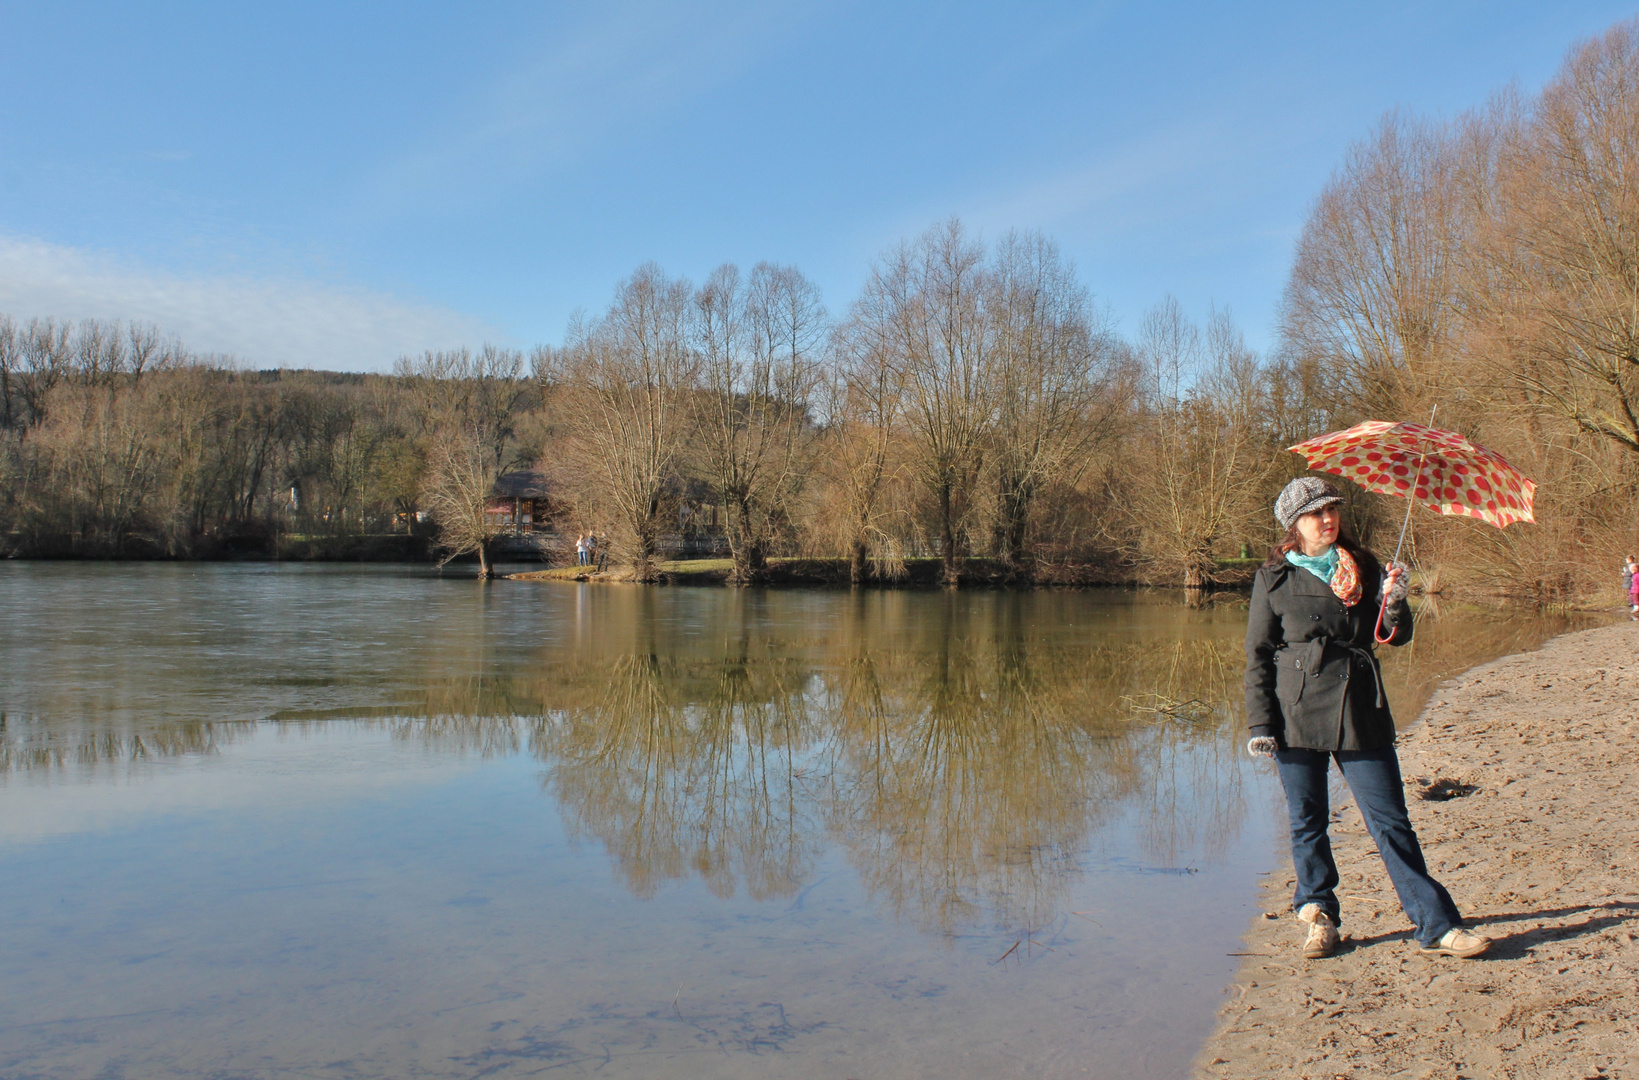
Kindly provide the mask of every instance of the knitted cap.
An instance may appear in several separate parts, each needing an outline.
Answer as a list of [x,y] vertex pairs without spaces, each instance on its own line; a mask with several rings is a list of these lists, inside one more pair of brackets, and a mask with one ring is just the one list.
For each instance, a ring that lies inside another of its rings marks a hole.
[[1274,506],[1274,515],[1283,529],[1289,529],[1294,521],[1303,515],[1343,501],[1338,489],[1331,483],[1318,476],[1304,476],[1292,480],[1279,495]]

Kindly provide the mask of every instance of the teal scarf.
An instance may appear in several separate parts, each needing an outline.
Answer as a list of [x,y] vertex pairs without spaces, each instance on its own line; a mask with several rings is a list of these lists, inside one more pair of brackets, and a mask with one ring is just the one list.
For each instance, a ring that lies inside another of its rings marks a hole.
[[1337,548],[1333,544],[1324,554],[1317,556],[1307,556],[1295,550],[1289,551],[1284,555],[1288,562],[1308,571],[1329,585],[1338,569],[1339,559]]

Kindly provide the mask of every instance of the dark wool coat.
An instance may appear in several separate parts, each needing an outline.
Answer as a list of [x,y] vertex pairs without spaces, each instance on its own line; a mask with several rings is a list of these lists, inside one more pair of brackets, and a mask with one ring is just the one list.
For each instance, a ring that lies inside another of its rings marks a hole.
[[[1382,672],[1373,648],[1382,572],[1379,562],[1367,552],[1356,557],[1363,589],[1361,602],[1347,607],[1317,575],[1287,563],[1261,567],[1255,576],[1246,639],[1247,666],[1245,680],[1247,718],[1251,736],[1274,736],[1281,747],[1321,750],[1374,750],[1394,745],[1395,728],[1383,690]],[[1411,640],[1413,621],[1404,598],[1389,607],[1384,619],[1385,634],[1392,628],[1389,644],[1399,646]]]

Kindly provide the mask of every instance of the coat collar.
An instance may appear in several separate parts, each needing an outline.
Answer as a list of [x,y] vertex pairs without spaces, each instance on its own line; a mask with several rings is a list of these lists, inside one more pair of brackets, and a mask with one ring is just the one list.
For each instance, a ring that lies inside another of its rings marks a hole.
[[1288,587],[1292,593],[1301,595],[1336,597],[1329,584],[1320,580],[1318,576],[1308,571],[1283,561],[1282,566],[1286,571]]

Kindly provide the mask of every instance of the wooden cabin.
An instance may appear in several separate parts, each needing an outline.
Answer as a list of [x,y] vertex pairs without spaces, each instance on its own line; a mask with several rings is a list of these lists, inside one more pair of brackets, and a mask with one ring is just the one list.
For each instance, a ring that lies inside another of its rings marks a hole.
[[496,480],[486,509],[492,523],[503,527],[505,532],[517,535],[528,533],[554,531],[552,522],[556,507],[545,473],[533,470],[521,470],[503,474]]

